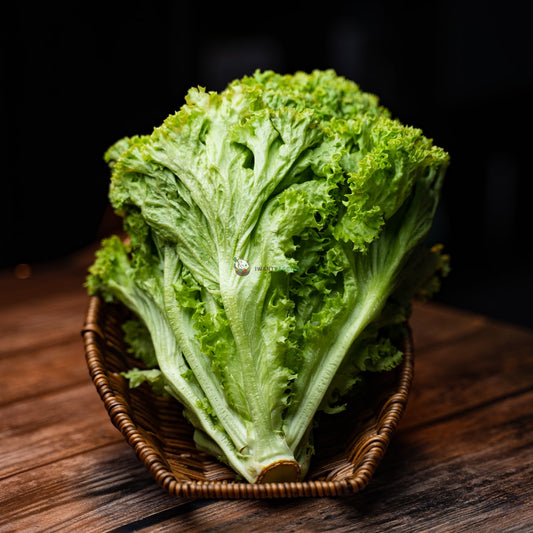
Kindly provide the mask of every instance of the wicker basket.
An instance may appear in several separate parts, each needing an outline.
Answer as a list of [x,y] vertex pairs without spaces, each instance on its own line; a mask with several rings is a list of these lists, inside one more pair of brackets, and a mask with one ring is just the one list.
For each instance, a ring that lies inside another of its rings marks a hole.
[[112,421],[135,451],[137,456],[161,486],[173,495],[190,498],[271,498],[340,496],[354,493],[363,489],[371,479],[385,452],[406,406],[414,369],[414,363],[411,338],[402,348],[405,352],[404,362],[395,371],[370,375],[367,386],[352,403],[356,409],[322,417],[314,441],[316,452],[305,482],[251,484],[235,480],[235,473],[225,465],[194,447],[192,426],[182,417],[180,405],[175,400],[159,397],[146,385],[131,390],[120,372],[140,364],[127,353],[124,345],[121,325],[128,313],[123,307],[105,303],[96,297],[90,297],[83,333],[87,363],[91,377]]

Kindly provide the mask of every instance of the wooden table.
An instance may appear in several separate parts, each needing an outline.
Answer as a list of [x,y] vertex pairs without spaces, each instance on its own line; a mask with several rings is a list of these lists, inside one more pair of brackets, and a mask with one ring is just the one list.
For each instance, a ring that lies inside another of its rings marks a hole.
[[455,309],[432,304],[416,305],[412,322],[415,341],[416,364],[415,377],[406,413],[374,478],[363,491],[350,497],[282,500],[191,500],[172,497],[156,484],[110,421],[88,374],[80,332],[88,301],[82,284],[92,257],[92,249],[58,262],[36,268],[28,279],[17,279],[11,271],[0,273],[0,532],[67,531],[88,532],[156,531],[307,532],[321,531],[454,532],[504,532],[533,531],[533,332]]

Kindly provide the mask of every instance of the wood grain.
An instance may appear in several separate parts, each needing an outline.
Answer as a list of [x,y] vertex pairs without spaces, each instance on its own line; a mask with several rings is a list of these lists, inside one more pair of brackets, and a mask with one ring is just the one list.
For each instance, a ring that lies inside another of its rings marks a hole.
[[74,455],[111,442],[122,441],[121,437],[111,424],[91,383],[80,385],[57,392],[19,401],[0,408],[0,420],[2,435],[2,453],[0,457],[0,480],[18,472],[53,463],[67,456]]
[[419,406],[415,417],[411,417],[408,408],[402,423],[403,428],[419,424],[426,424],[430,421],[451,416],[476,407],[530,389],[533,381],[533,338],[530,332],[516,327],[488,322],[483,326],[458,338],[451,337],[447,342],[428,346],[424,349],[415,347],[417,355],[416,375],[411,392],[410,403],[416,399]]
[[7,404],[46,394],[78,384],[86,383],[87,372],[83,365],[83,350],[79,334],[66,337],[58,344],[39,346],[32,349],[22,350],[9,356],[0,358],[0,373],[3,383],[0,396],[0,407]]
[[194,500],[172,497],[157,485],[112,424],[88,376],[80,333],[87,302],[82,282],[93,251],[87,250],[84,254],[38,269],[29,280],[15,280],[11,272],[0,273],[0,520],[0,532],[66,532],[177,531],[192,532],[228,531],[267,532],[301,531],[434,532],[474,532],[501,533],[530,532],[533,521],[533,415],[533,332],[437,304],[414,305],[413,324],[416,358],[415,379],[405,415],[371,483],[361,492],[350,497],[283,500]]

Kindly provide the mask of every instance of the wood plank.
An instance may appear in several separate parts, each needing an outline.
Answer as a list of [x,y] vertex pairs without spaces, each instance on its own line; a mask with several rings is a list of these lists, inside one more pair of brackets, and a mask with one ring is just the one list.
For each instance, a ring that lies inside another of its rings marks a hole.
[[85,360],[82,339],[79,333],[69,335],[65,333],[61,342],[39,348],[17,352],[10,357],[0,357],[0,374],[2,378],[2,386],[0,390],[0,406],[70,387],[76,384],[86,384],[89,377],[88,368]]
[[[487,532],[524,531],[533,523],[533,509],[530,497],[533,486],[533,418],[529,415],[533,397],[533,390],[498,402],[487,404],[444,421],[418,428],[401,428],[380,468],[380,476],[363,496],[368,503],[380,502],[376,510],[380,511],[387,505],[403,513],[396,517],[392,531],[481,531]],[[397,486],[386,495],[387,481]],[[385,504],[381,497],[388,499]]]
[[527,415],[533,396],[530,392],[433,425],[399,431],[375,477],[363,492],[350,497],[263,501],[243,500],[191,500],[172,498],[158,487],[127,447],[115,443],[62,459],[51,465],[42,465],[0,481],[0,529],[9,524],[14,530],[79,531],[187,531],[326,531],[331,523],[336,531],[352,531],[356,528],[377,531],[403,532],[436,531],[503,533],[513,531],[525,531],[533,519],[530,497],[533,475],[533,418]]
[[486,317],[433,302],[414,302],[412,315],[410,319],[410,323],[413,333],[414,338],[415,350],[419,350],[426,347],[447,342],[453,339],[458,339],[468,335],[486,326],[489,321]]
[[99,533],[110,530],[115,526],[184,504],[169,495],[159,487],[125,443],[114,443],[28,470],[0,481],[0,531],[78,531]]
[[0,358],[15,356],[17,351],[38,349],[62,342],[65,338],[80,334],[84,322],[88,299],[83,290],[75,293],[60,293],[48,299],[39,300],[30,305],[23,301],[0,311],[0,335],[2,339],[0,346]]
[[86,277],[88,266],[93,262],[94,254],[97,245],[91,245],[79,251],[55,261],[34,264],[30,265],[31,270],[29,278],[21,279],[16,276],[15,269],[8,268],[0,270],[0,310],[19,302],[24,302],[31,304],[38,302],[44,298],[53,297],[58,294],[66,294],[81,290]]
[[495,401],[533,387],[533,332],[512,326],[489,323],[463,338],[415,351],[415,375],[406,411],[401,423],[405,427],[411,427],[467,410],[481,404]]
[[36,265],[28,279],[18,279],[10,268],[0,271],[0,335],[2,339],[0,346],[0,357],[8,356],[18,350],[29,350],[35,347],[44,347],[62,341],[65,334],[77,334],[81,331],[88,301],[87,291],[83,286],[88,266],[93,260],[93,247],[89,247],[60,261]]
[[103,405],[92,383],[88,379],[88,383],[50,394],[10,404],[0,408],[0,441],[1,445],[0,464],[0,479],[14,475],[20,472],[51,464],[68,456],[81,453],[109,443],[125,440],[111,423]]

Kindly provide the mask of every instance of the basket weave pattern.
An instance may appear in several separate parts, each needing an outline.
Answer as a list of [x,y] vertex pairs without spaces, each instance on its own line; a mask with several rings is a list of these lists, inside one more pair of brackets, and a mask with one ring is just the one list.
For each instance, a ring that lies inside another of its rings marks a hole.
[[122,307],[105,303],[97,297],[91,296],[82,333],[89,373],[113,423],[133,448],[138,458],[162,487],[173,495],[190,498],[272,498],[340,496],[358,492],[368,484],[385,453],[406,406],[414,370],[414,358],[410,338],[402,348],[405,354],[403,362],[395,371],[369,376],[369,384],[355,399],[356,408],[347,410],[341,414],[324,416],[315,434],[315,453],[306,480],[300,482],[252,484],[237,480],[232,470],[209,455],[198,451],[193,440],[193,428],[183,417],[177,401],[155,395],[146,384],[131,390],[127,381],[120,373],[140,364],[128,354],[124,343],[121,325],[127,316],[127,311]]

